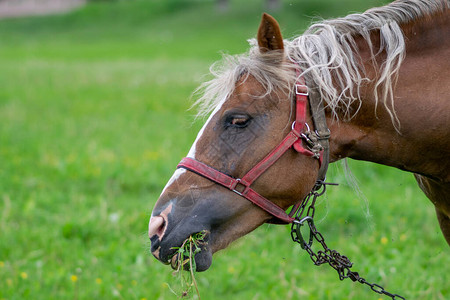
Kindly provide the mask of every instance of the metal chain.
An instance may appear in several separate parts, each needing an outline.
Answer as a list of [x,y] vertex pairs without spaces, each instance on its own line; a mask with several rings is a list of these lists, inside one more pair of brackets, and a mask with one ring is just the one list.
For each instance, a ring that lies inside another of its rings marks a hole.
[[[371,283],[367,281],[356,272],[350,270],[353,264],[348,258],[335,250],[331,250],[326,244],[323,236],[317,229],[313,220],[315,212],[315,206],[317,198],[325,193],[326,185],[338,185],[336,184],[318,181],[308,196],[304,200],[302,204],[297,211],[291,229],[291,236],[294,242],[299,243],[302,249],[304,249],[309,255],[314,264],[317,266],[327,263],[338,272],[339,278],[341,280],[348,278],[355,282],[355,281],[368,286],[376,293],[388,296],[392,299],[406,299],[398,294],[393,294],[387,291],[381,286],[375,283]],[[310,230],[310,233],[308,241],[305,240],[301,231],[301,228],[306,222]],[[311,248],[314,239],[320,243],[323,249],[316,252]],[[302,216],[307,206],[306,214],[303,218]]]

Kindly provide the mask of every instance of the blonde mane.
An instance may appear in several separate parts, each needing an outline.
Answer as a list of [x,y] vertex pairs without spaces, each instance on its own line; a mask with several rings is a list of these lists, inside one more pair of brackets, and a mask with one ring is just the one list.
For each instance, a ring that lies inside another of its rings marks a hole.
[[[292,87],[298,77],[293,70],[298,64],[301,68],[309,86],[314,86],[320,94],[322,99],[337,118],[338,113],[347,119],[352,118],[359,110],[351,107],[361,107],[360,92],[364,84],[373,83],[376,104],[382,104],[390,115],[394,126],[398,129],[400,125],[394,109],[393,89],[399,69],[405,55],[405,39],[400,25],[411,22],[419,18],[443,11],[449,7],[449,0],[405,0],[394,2],[386,6],[370,9],[360,14],[352,14],[342,18],[318,22],[309,27],[303,34],[291,40],[284,41],[286,59],[282,62],[276,58],[277,54],[261,54],[254,40],[250,40],[251,47],[248,53],[233,56],[225,55],[222,61],[213,64],[210,69],[214,78],[203,84],[195,91],[201,95],[195,103],[199,108],[199,116],[207,115],[220,103],[226,100],[233,91],[238,80],[243,76],[254,76],[263,86],[268,94],[279,89],[294,91]],[[359,65],[355,37],[361,36],[367,43],[373,62],[378,70],[377,78],[368,78],[363,68]],[[375,30],[379,31],[380,44],[376,52],[369,35]],[[376,63],[375,57],[381,52],[384,56],[384,61],[379,67]]]

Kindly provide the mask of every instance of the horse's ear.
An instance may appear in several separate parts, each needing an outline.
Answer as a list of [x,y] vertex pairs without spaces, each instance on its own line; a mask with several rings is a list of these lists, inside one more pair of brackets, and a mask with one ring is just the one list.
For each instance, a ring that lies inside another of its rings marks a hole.
[[257,39],[258,43],[261,53],[264,53],[268,51],[279,50],[284,50],[283,40],[278,22],[274,18],[268,14],[264,13],[258,30]]

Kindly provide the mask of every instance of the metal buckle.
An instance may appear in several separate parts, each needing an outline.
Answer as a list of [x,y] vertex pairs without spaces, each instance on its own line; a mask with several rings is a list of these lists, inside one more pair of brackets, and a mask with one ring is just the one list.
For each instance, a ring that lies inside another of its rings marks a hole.
[[[309,95],[309,90],[307,86],[305,85],[300,84],[296,84],[295,87],[295,89],[296,95],[307,96]],[[302,91],[299,91],[299,87],[300,89],[301,87]],[[306,92],[302,92],[304,91],[303,90],[306,90]]]
[[318,139],[322,140],[330,138],[331,133],[329,128],[325,128],[327,129],[327,132],[323,134],[319,134],[318,130],[315,130],[315,134],[317,135]]
[[[231,192],[232,191],[237,194],[241,196],[243,196],[243,194],[248,187],[248,186],[245,185],[241,183],[241,179],[239,178],[237,179],[236,180],[236,184],[231,188]],[[240,185],[244,187],[245,188],[241,191],[239,191],[236,189],[238,185]]]

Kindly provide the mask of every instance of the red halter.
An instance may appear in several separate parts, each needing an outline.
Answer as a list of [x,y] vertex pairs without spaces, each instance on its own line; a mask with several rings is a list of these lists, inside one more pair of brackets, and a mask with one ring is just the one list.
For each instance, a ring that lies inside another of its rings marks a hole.
[[304,147],[302,141],[303,139],[311,144],[311,140],[302,132],[306,123],[306,114],[308,98],[308,88],[305,84],[304,78],[300,76],[295,86],[296,100],[296,116],[295,120],[292,124],[292,129],[279,145],[275,147],[272,151],[241,178],[234,178],[207,165],[192,158],[187,157],[182,159],[176,168],[184,168],[193,172],[227,188],[232,191],[250,201],[275,217],[279,223],[292,223],[294,219],[291,215],[295,212],[294,208],[289,215],[280,207],[259,194],[250,187],[253,182],[271,166],[291,147],[301,154],[318,159],[320,166],[322,163],[323,151],[318,152],[314,152]]

